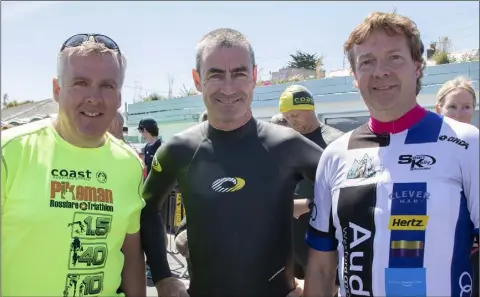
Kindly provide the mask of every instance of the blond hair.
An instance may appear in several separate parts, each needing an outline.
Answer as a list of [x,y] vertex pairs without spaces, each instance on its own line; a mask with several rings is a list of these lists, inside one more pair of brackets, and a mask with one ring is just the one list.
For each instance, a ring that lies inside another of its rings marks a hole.
[[423,57],[424,47],[423,43],[420,37],[420,33],[415,23],[407,17],[399,15],[395,13],[388,13],[374,12],[367,16],[362,23],[353,30],[344,45],[344,51],[350,63],[353,72],[356,71],[355,59],[353,49],[354,45],[360,45],[367,39],[370,34],[379,29],[383,29],[389,36],[400,35],[405,35],[413,61],[421,64],[420,75],[417,80],[416,93],[418,95],[421,89],[421,80],[426,63]]
[[113,50],[108,48],[103,44],[95,41],[93,37],[91,37],[80,45],[75,47],[68,47],[59,53],[57,59],[57,77],[60,83],[61,83],[65,66],[68,60],[68,58],[75,55],[80,56],[87,56],[92,54],[105,55],[112,55],[116,58],[119,63],[120,68],[121,72],[120,83],[120,89],[124,82],[125,74],[127,63],[126,59],[123,53],[118,50]]
[[439,106],[443,106],[445,99],[446,96],[450,93],[458,89],[464,90],[468,92],[472,95],[473,101],[473,106],[477,105],[476,104],[476,96],[475,91],[470,81],[464,77],[459,76],[455,78],[444,83],[439,90],[436,97],[436,104]]

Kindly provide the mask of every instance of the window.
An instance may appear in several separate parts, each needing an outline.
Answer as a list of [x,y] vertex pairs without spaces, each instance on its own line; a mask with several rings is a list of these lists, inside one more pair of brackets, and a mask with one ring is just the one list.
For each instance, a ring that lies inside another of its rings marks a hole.
[[335,128],[343,132],[348,132],[360,126],[365,123],[369,120],[369,116],[359,116],[357,117],[348,117],[330,118],[326,118],[325,121],[326,124]]

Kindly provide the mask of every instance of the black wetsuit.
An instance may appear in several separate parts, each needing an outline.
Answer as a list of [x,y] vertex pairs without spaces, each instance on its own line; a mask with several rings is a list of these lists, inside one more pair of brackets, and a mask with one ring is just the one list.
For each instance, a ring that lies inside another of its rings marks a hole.
[[144,155],[144,161],[146,166],[147,174],[150,172],[153,158],[156,152],[161,145],[162,144],[162,140],[161,139],[157,139],[154,143],[150,144],[151,143],[147,143],[142,150],[142,154]]
[[148,205],[144,208],[141,229],[142,241],[155,283],[169,273],[161,237],[161,224],[155,208],[158,199],[164,199],[178,178],[188,219],[188,241],[192,272],[189,291],[191,296],[286,296],[293,288],[292,220],[293,208],[292,198],[296,184],[304,178],[313,182],[322,149],[312,142],[291,129],[257,120],[253,119],[237,130],[227,132],[214,129],[206,121],[176,135],[158,150],[156,157],[159,164],[155,164],[145,184],[144,195]]
[[[300,216],[299,218],[293,220],[293,240],[296,270],[295,276],[303,280],[305,272],[308,256],[308,252],[309,248],[305,241],[305,235],[308,228],[310,216],[310,212]],[[323,123],[320,123],[320,127],[309,133],[302,135],[315,143],[323,149],[332,142],[344,133]],[[307,198],[313,201],[314,197],[314,186],[308,180],[303,180],[298,183],[294,195],[301,199]]]

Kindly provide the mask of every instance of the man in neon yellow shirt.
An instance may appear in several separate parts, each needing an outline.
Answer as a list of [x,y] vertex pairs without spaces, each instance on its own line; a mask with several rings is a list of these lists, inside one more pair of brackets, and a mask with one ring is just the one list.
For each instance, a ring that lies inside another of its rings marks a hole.
[[59,105],[58,119],[35,122],[2,132],[1,139],[2,150],[1,169],[1,209],[2,231],[1,296],[146,296],[146,287],[143,252],[140,243],[139,228],[141,208],[145,205],[140,193],[142,186],[142,164],[134,150],[126,144],[106,133],[108,127],[121,104],[121,89],[124,78],[126,62],[117,45],[111,38],[102,35],[80,34],[68,39],[62,47],[58,59],[58,78],[53,80],[53,97]]

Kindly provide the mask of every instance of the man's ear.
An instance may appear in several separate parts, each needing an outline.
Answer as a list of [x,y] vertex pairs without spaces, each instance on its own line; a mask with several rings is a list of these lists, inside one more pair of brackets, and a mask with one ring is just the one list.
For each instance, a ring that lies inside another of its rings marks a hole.
[[192,69],[192,77],[196,88],[198,92],[202,92],[202,89],[200,75],[196,69]]
[[52,86],[53,98],[58,104],[59,100],[59,95],[60,89],[59,82],[58,78],[53,78],[52,81]]
[[415,62],[416,70],[416,75],[417,79],[420,78],[422,70],[422,64],[419,62]]
[[257,82],[257,65],[254,65],[253,70],[253,83],[256,84]]

